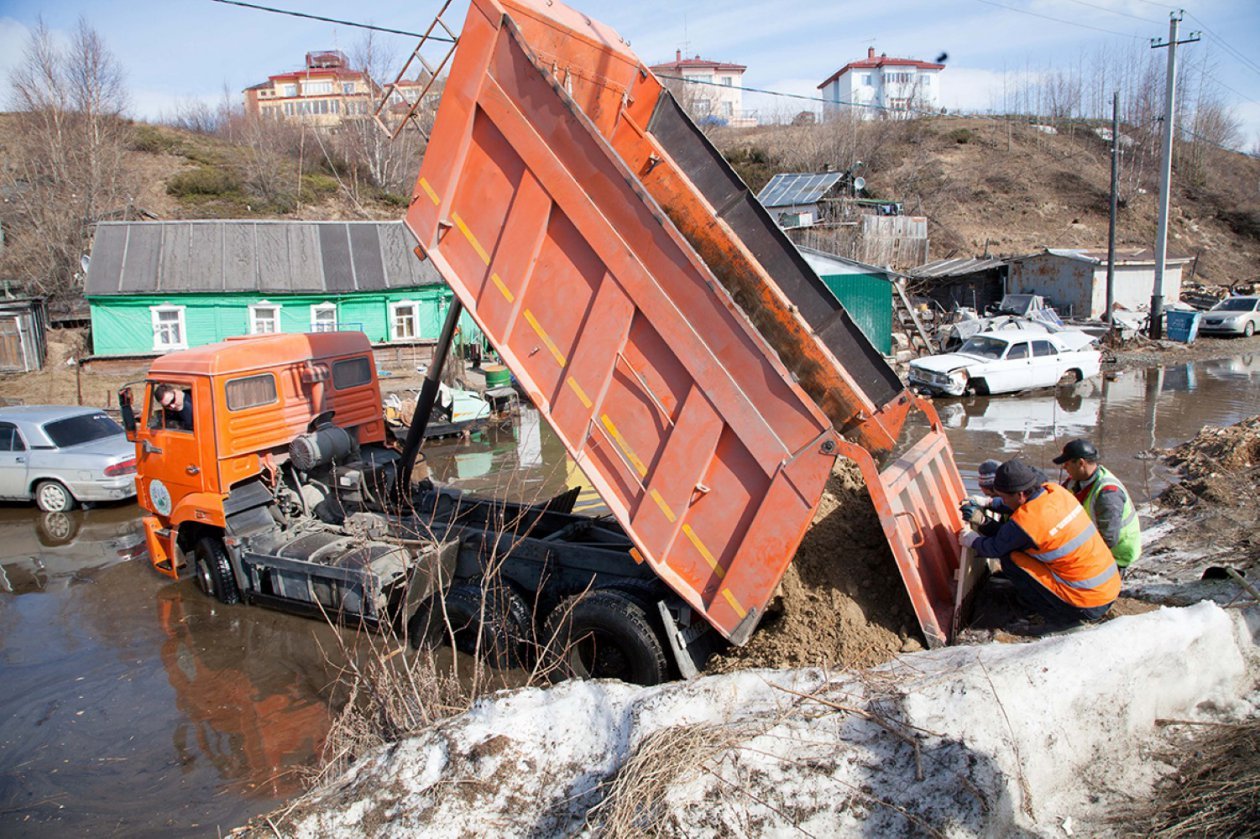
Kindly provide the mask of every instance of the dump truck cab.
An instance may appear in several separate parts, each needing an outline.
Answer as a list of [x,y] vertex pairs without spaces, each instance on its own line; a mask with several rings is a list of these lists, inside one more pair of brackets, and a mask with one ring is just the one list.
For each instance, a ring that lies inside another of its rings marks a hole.
[[[279,605],[379,622],[388,601],[406,598],[417,568],[432,561],[430,546],[404,546],[362,536],[366,531],[387,532],[375,510],[394,484],[399,454],[388,446],[374,359],[367,337],[357,331],[244,337],[163,356],[153,361],[140,393],[124,387],[119,396],[125,429],[136,446],[138,503],[145,510],[144,525],[150,559],[157,570],[175,579],[194,566],[200,587],[225,602],[272,599]],[[407,599],[426,597],[432,582],[426,579]]]

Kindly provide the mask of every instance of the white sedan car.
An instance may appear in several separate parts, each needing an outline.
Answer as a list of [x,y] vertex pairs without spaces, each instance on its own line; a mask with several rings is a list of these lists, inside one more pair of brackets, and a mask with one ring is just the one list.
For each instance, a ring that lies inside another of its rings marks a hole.
[[1018,331],[989,331],[972,336],[955,352],[917,359],[910,363],[909,380],[911,385],[936,394],[955,396],[970,394],[982,395],[1006,393],[1054,386],[1060,383],[1078,382],[1100,373],[1101,353],[1093,347],[1089,336],[1079,332],[1064,332],[1041,335]]
[[1214,306],[1207,312],[1203,313],[1198,332],[1202,334],[1229,334],[1250,337],[1260,330],[1260,296],[1251,295],[1226,298]]

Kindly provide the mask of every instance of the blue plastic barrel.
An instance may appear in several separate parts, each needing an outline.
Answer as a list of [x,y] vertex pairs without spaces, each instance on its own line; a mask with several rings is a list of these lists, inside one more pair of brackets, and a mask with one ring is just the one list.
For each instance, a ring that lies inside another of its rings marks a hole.
[[1194,311],[1190,312],[1177,310],[1166,310],[1166,337],[1170,340],[1188,343],[1193,343],[1197,335],[1201,313]]

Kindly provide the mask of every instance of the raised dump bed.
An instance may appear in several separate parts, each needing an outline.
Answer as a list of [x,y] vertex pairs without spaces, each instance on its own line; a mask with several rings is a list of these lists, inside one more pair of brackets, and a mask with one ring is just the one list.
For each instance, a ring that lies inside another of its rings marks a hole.
[[[558,3],[472,0],[406,220],[421,246],[490,339],[635,543],[636,554],[729,640],[743,644],[756,625],[811,520],[837,455],[859,462],[929,644],[945,643],[956,615],[960,478],[934,412],[909,392],[739,180],[617,33]],[[916,434],[903,433],[910,414],[920,416]]]

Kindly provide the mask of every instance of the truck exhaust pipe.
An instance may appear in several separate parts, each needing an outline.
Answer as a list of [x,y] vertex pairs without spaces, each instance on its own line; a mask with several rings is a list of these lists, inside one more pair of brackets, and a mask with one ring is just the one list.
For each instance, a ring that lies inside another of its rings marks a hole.
[[411,477],[416,459],[438,392],[441,375],[463,308],[462,301],[453,295],[446,319],[417,400],[413,417],[403,446],[398,486],[400,498],[405,499],[410,497]]

